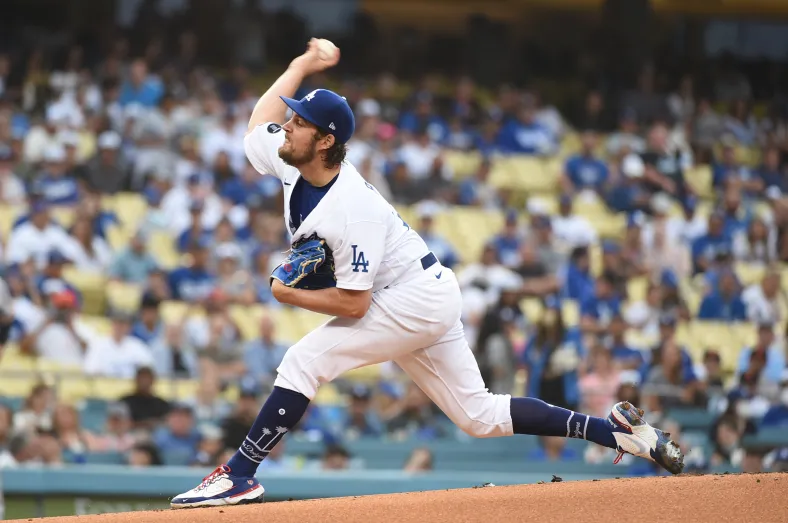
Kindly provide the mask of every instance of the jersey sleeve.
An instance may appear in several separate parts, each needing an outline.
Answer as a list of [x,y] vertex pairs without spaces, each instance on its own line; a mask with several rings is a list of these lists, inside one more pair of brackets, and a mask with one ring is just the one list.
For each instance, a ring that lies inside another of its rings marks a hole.
[[257,126],[245,136],[244,141],[245,154],[254,168],[261,174],[269,174],[281,179],[287,166],[284,162],[278,155],[278,150],[284,142],[285,133],[280,124],[274,123],[265,123]]
[[356,290],[367,290],[373,287],[374,280],[384,255],[386,231],[384,223],[363,221],[347,224],[341,245],[333,253],[335,266],[336,286],[341,289]]

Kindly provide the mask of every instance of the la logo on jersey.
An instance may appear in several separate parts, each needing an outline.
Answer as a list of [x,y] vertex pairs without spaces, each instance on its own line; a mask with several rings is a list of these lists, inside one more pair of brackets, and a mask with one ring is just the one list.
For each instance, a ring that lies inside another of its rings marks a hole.
[[352,272],[361,272],[368,273],[368,268],[369,262],[365,258],[363,251],[357,251],[357,245],[351,245],[353,253],[353,260],[351,264],[353,267]]

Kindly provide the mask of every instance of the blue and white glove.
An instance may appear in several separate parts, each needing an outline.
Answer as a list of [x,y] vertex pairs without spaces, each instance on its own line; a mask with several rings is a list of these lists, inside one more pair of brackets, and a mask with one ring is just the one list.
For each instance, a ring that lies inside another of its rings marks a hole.
[[271,284],[273,279],[279,280],[280,282],[289,287],[296,287],[301,280],[310,274],[314,273],[326,261],[326,252],[324,246],[324,240],[312,240],[301,244],[292,248],[287,258],[278,266],[274,270],[271,275]]

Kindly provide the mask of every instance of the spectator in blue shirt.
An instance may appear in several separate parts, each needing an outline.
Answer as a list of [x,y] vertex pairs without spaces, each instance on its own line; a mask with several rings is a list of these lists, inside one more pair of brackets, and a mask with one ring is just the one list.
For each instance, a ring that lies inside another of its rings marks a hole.
[[505,221],[504,230],[493,238],[490,243],[494,246],[499,259],[504,266],[511,268],[516,268],[520,262],[520,250],[523,242],[523,238],[518,225],[518,215],[516,211],[511,210],[507,212]]
[[752,214],[742,203],[741,190],[737,187],[733,186],[729,186],[724,192],[721,211],[724,217],[723,234],[733,240],[737,234],[746,234],[750,222],[752,218]]
[[724,234],[724,216],[720,211],[715,211],[709,216],[707,233],[694,240],[692,244],[692,255],[694,271],[696,274],[708,270],[719,254],[732,252],[732,239]]
[[638,155],[630,154],[623,159],[619,168],[621,174],[618,179],[605,194],[605,200],[609,208],[616,212],[625,212],[630,213],[639,210],[648,210],[651,196],[644,184],[644,178],[645,165]]
[[580,246],[574,248],[571,253],[566,267],[563,284],[562,293],[565,298],[579,301],[583,297],[593,291],[595,285],[593,276],[590,271],[590,258],[587,246]]
[[210,256],[205,242],[199,241],[192,243],[189,250],[192,260],[191,265],[178,267],[170,273],[168,280],[173,299],[192,302],[198,302],[206,299],[216,285],[216,276],[208,270],[207,263]]
[[552,436],[538,436],[539,446],[531,450],[528,454],[527,458],[529,462],[562,461],[575,461],[581,459],[581,455],[576,450],[566,447],[567,438]]
[[203,242],[210,243],[213,239],[213,231],[207,230],[203,227],[202,220],[202,215],[204,207],[204,203],[200,200],[196,200],[190,204],[189,210],[191,215],[191,225],[180,234],[176,241],[176,245],[179,251],[183,252],[187,251],[194,242]]
[[413,110],[404,112],[400,117],[398,128],[402,131],[412,134],[416,134],[420,129],[425,129],[432,142],[439,143],[443,143],[448,135],[448,126],[444,119],[442,118],[434,111],[432,95],[426,92],[421,92],[416,96],[415,105]]
[[43,202],[52,205],[64,206],[78,204],[80,193],[76,179],[67,172],[65,149],[61,145],[57,144],[46,147],[44,154],[44,170],[32,181],[31,192],[38,194]]
[[474,147],[483,157],[487,158],[498,151],[497,138],[499,134],[501,126],[499,121],[493,118],[486,118],[482,124],[480,132],[476,134],[475,139]]
[[163,457],[166,464],[185,466],[190,465],[197,453],[197,449],[201,439],[199,433],[195,427],[194,413],[188,405],[174,405],[168,413],[165,426],[158,428],[153,435],[153,441]]
[[82,294],[63,277],[63,268],[72,262],[64,254],[57,250],[53,250],[48,253],[47,264],[44,268],[41,273],[35,276],[35,283],[38,294],[46,301],[48,296],[68,290],[73,292],[77,299],[77,302],[81,304]]
[[519,109],[516,119],[512,119],[505,123],[499,132],[497,143],[501,152],[511,154],[523,154],[541,156],[545,156],[553,153],[557,146],[556,139],[548,129],[536,121],[536,105],[531,101],[525,101]]
[[147,280],[149,275],[158,265],[156,261],[153,257],[147,250],[147,234],[140,229],[131,239],[128,246],[117,254],[110,267],[109,272],[111,278],[130,283],[143,285]]
[[484,158],[473,176],[467,178],[460,183],[458,194],[458,202],[460,205],[475,206],[490,209],[500,209],[502,203],[500,195],[497,189],[488,183],[491,167],[490,159]]
[[350,401],[347,409],[343,411],[339,424],[346,436],[350,437],[351,439],[369,437],[375,438],[383,435],[384,431],[384,425],[376,413],[372,406],[372,394],[370,388],[362,384],[357,384],[350,390]]
[[161,82],[149,76],[147,65],[144,60],[138,59],[131,64],[129,72],[130,76],[129,80],[122,85],[120,95],[119,102],[123,107],[133,103],[141,105],[148,108],[157,106],[164,93],[164,89]]
[[250,198],[258,197],[262,199],[264,197],[263,188],[261,182],[264,178],[247,162],[241,176],[232,178],[221,183],[219,190],[220,196],[229,200],[235,205],[245,205]]
[[[740,378],[748,373],[757,373],[752,378],[757,383],[767,383],[775,385],[779,384],[783,378],[786,367],[786,356],[780,343],[775,343],[774,325],[769,322],[757,324],[757,340],[753,347],[745,348],[740,352],[737,367],[737,374]],[[757,359],[757,369],[753,368],[754,359]]]
[[131,336],[135,337],[149,345],[157,339],[164,335],[164,323],[159,312],[160,304],[160,300],[150,293],[145,293],[141,299],[139,315],[130,332]]
[[746,305],[742,299],[740,287],[736,279],[735,274],[731,271],[726,271],[720,275],[716,289],[705,296],[701,303],[698,314],[698,319],[708,321],[718,321],[731,322],[746,321],[747,317]]
[[[565,364],[575,358],[578,363],[583,353],[579,332],[566,328],[563,320],[560,301],[552,296],[545,299],[545,310],[533,336],[527,342],[522,358],[527,374],[526,396],[539,398],[553,405],[571,409],[577,408],[580,400],[576,366]],[[558,352],[562,357],[555,357]]]
[[459,260],[457,255],[452,245],[442,236],[433,231],[434,221],[434,217],[441,211],[437,203],[430,201],[422,201],[417,208],[417,212],[420,222],[417,231],[427,245],[431,252],[433,252],[442,265],[450,268],[457,264]]
[[632,370],[636,370],[641,368],[645,362],[644,353],[632,347],[626,342],[626,334],[628,327],[627,323],[620,314],[616,314],[611,318],[609,326],[609,338],[606,343],[607,347],[610,352],[612,360],[616,363],[623,369]]
[[712,185],[715,189],[720,190],[724,189],[729,180],[734,179],[744,180],[749,178],[749,173],[747,169],[737,161],[736,156],[735,142],[727,141],[723,145],[721,160],[713,165],[712,170]]
[[760,427],[768,429],[788,429],[788,369],[783,369],[781,376],[781,386],[778,403],[772,405],[765,414],[761,421]]
[[775,147],[767,147],[763,154],[763,163],[757,171],[756,175],[762,182],[764,192],[772,187],[776,187],[783,193],[788,193],[788,179],[781,168],[780,155],[780,150]]
[[244,360],[248,377],[253,380],[257,388],[264,389],[270,389],[276,376],[276,370],[283,358],[288,348],[285,344],[276,342],[274,335],[276,327],[270,317],[264,316],[260,321],[260,332],[258,337],[247,343],[244,349]]
[[600,334],[605,333],[612,317],[621,313],[621,301],[615,290],[616,276],[608,272],[604,272],[597,280],[594,289],[581,298],[580,305],[581,320],[580,325],[582,331],[587,333]]
[[598,140],[595,131],[587,130],[581,135],[582,151],[578,154],[571,156],[566,162],[561,182],[563,191],[567,193],[571,193],[588,189],[601,193],[608,180],[609,173],[606,163],[595,155]]

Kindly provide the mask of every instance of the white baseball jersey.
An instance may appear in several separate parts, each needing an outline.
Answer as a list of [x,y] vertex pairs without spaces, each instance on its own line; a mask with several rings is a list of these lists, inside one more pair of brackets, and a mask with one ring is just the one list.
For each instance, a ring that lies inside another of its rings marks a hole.
[[283,183],[285,203],[285,222],[294,240],[314,234],[322,238],[333,252],[337,287],[352,290],[379,290],[393,283],[430,251],[421,237],[402,220],[394,208],[347,162],[342,163],[336,182],[313,210],[294,231],[290,213],[290,198],[300,173],[297,168],[287,165],[277,154],[284,141],[285,134],[279,124],[267,123],[258,126],[246,136],[244,141],[247,157],[258,172],[277,176]]
[[285,135],[279,124],[269,123],[257,127],[244,138],[247,157],[260,173],[276,175],[284,184],[285,219],[293,238],[309,237],[315,232],[333,250],[338,288],[374,291],[369,309],[361,319],[334,318],[311,332],[288,349],[278,369],[274,385],[298,392],[312,400],[320,384],[329,382],[352,369],[393,360],[464,431],[478,437],[508,436],[513,433],[510,411],[510,396],[491,394],[486,388],[474,356],[465,337],[461,321],[462,297],[454,272],[438,263],[421,265],[420,260],[430,252],[424,241],[402,221],[392,206],[347,162],[343,163],[335,182],[295,231],[291,225],[290,202],[299,171],[283,162],[277,154]]

